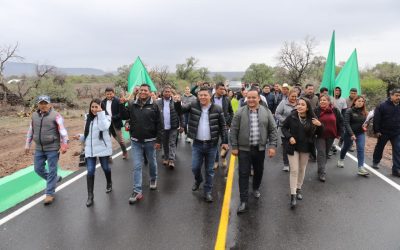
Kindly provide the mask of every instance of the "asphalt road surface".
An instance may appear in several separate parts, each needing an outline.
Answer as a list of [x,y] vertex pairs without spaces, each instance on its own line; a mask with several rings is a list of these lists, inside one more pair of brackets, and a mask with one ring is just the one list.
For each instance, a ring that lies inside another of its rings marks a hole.
[[[192,192],[193,177],[191,171],[191,147],[181,139],[178,145],[176,169],[171,171],[159,164],[158,190],[149,191],[148,178],[148,168],[143,169],[144,199],[135,205],[129,205],[128,201],[132,187],[132,161],[115,158],[112,165],[113,191],[109,194],[105,194],[105,177],[100,167],[96,171],[94,206],[86,209],[85,203],[87,197],[85,176],[56,193],[56,200],[51,206],[45,207],[41,202],[0,226],[0,249],[197,249],[213,249],[216,241],[225,189],[226,170],[218,169],[214,178],[214,202],[210,204],[203,201],[202,191]],[[316,163],[309,163],[303,188],[304,198],[293,211],[289,207],[289,173],[282,172],[281,155],[279,150],[277,156],[272,159],[266,159],[260,199],[256,201],[251,195],[249,200],[250,212],[237,217],[236,212],[239,203],[237,170],[234,177],[226,249],[400,249],[399,231],[400,227],[400,192],[375,175],[365,178],[356,175],[356,163],[347,157],[344,170],[335,166],[337,156],[328,162],[326,183],[319,182],[316,177]],[[10,211],[0,214],[2,218],[38,197],[34,197]],[[380,172],[399,183],[399,179],[394,179],[388,175],[390,171],[380,168]]]

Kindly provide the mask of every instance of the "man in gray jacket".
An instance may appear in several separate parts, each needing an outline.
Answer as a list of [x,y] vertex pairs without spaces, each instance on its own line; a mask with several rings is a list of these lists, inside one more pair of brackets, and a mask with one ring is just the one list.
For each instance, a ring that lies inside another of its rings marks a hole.
[[265,152],[268,139],[269,143],[268,155],[270,158],[275,156],[278,137],[274,118],[270,110],[264,107],[259,104],[260,99],[259,92],[255,89],[250,89],[247,94],[247,105],[239,109],[232,120],[231,132],[232,154],[238,156],[239,166],[239,177],[240,205],[237,212],[238,214],[243,213],[248,211],[248,191],[250,172],[252,166],[254,170],[253,183],[253,195],[258,199],[261,195],[259,190],[262,179],[264,167]]

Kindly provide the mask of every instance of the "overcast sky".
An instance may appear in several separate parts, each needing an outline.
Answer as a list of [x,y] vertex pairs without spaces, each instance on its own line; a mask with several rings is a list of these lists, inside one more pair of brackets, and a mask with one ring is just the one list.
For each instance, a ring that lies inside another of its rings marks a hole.
[[139,55],[147,66],[168,65],[173,72],[177,63],[183,63],[187,57],[193,56],[200,60],[199,66],[206,66],[212,71],[243,71],[252,63],[266,63],[272,66],[276,65],[276,56],[284,41],[302,41],[306,35],[314,36],[318,43],[315,51],[317,55],[327,56],[332,32],[336,29],[336,62],[347,60],[353,50],[357,48],[360,67],[370,66],[383,61],[390,61],[400,63],[400,0],[337,0],[333,1],[311,0],[244,1],[226,0],[173,0],[90,1],[76,0],[0,0],[0,45],[19,43],[19,54],[25,58],[25,62],[45,63],[63,67],[89,67],[112,71],[122,65],[132,63]]

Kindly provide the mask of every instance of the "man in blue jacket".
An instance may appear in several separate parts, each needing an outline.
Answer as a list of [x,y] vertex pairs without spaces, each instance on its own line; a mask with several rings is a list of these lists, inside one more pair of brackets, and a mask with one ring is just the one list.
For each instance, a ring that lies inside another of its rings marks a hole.
[[378,140],[374,150],[373,159],[373,167],[377,169],[382,156],[385,145],[390,140],[392,147],[393,162],[392,173],[393,176],[400,177],[400,104],[400,88],[396,88],[390,92],[390,98],[381,104],[375,109],[374,114],[373,128],[375,133],[378,137]]

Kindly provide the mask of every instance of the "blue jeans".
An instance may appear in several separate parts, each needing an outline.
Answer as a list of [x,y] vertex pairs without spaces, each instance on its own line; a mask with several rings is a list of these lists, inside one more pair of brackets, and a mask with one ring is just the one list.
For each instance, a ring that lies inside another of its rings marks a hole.
[[373,157],[373,163],[377,164],[381,161],[384,148],[388,141],[390,140],[392,147],[392,153],[393,161],[392,172],[395,173],[400,172],[400,135],[389,136],[382,133],[381,137],[378,138],[377,143],[374,150]]
[[[45,151],[37,150],[35,151],[34,160],[34,169],[37,174],[42,178],[47,181],[47,184],[45,192],[46,195],[53,195],[55,192],[56,184],[58,180],[57,173],[57,167],[59,156],[59,152],[57,151]],[[45,163],[47,159],[48,165],[48,172],[45,168]]]
[[[95,176],[96,162],[97,157],[88,157],[87,159],[86,157],[87,174],[89,176]],[[107,157],[99,157],[99,160],[102,168],[105,174],[106,173],[111,172],[111,170],[109,167],[109,156],[105,156]]]
[[199,184],[204,180],[201,173],[201,168],[204,161],[205,169],[205,176],[204,193],[211,193],[213,185],[212,181],[213,181],[214,172],[213,165],[217,151],[217,145],[213,145],[212,143],[204,143],[194,140],[192,148],[192,171],[194,175],[196,183]]
[[[358,168],[363,167],[364,163],[364,159],[365,139],[365,133],[361,133],[363,134],[356,135],[356,139],[355,143],[356,143],[357,150]],[[351,139],[351,136],[347,133],[345,133],[343,137],[344,142],[340,154],[340,159],[342,160],[344,159],[346,154],[351,147],[353,142]]]
[[156,151],[154,147],[155,141],[141,143],[141,142],[132,141],[131,143],[132,147],[131,154],[133,161],[133,185],[134,183],[133,191],[137,193],[142,193],[142,169],[144,161],[143,153],[145,154],[148,161],[149,166],[150,180],[157,180],[157,168]]

